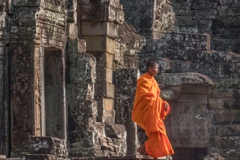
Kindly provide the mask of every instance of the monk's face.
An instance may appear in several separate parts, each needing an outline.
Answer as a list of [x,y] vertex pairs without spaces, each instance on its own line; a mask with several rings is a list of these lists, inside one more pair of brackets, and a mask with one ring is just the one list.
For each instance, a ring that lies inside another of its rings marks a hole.
[[148,73],[153,76],[156,76],[159,70],[159,68],[158,64],[155,64],[153,67],[149,66],[148,69]]

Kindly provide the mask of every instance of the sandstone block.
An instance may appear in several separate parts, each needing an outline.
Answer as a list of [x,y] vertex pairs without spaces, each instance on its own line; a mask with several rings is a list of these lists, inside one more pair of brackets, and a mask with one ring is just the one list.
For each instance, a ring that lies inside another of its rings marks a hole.
[[73,69],[71,78],[75,79],[74,83],[75,82],[80,82],[91,83],[95,83],[96,79],[96,61],[95,57],[89,54],[78,54],[76,57],[76,67],[74,68]]
[[240,121],[240,117],[238,116],[240,113],[240,111],[238,110],[211,110],[211,112],[213,115],[214,124],[231,124],[235,122],[239,122]]
[[124,66],[127,68],[138,68],[139,62],[139,58],[135,56],[124,56]]
[[112,39],[107,37],[97,36],[86,36],[82,37],[86,40],[87,46],[86,51],[89,52],[107,52],[113,54],[115,54],[115,41]]
[[86,41],[83,39],[78,39],[78,53],[86,53]]
[[30,151],[28,151],[32,154],[49,154],[54,155],[60,157],[67,157],[68,155],[67,149],[66,146],[65,141],[57,138],[47,137],[32,137],[31,140],[32,144],[31,142]]
[[218,125],[217,128],[217,135],[220,136],[238,136],[240,133],[240,126],[237,124],[230,124],[228,125]]
[[118,36],[117,25],[115,23],[111,22],[100,22],[86,21],[82,21],[82,26],[81,24],[82,30],[82,35],[85,36],[105,36],[113,38],[117,38]]
[[201,11],[195,12],[195,13],[193,17],[193,20],[195,20],[198,19],[196,20],[202,19],[200,20],[205,19],[217,19],[217,10],[203,10],[205,11]]
[[102,122],[114,123],[115,122],[115,118],[114,103],[114,99],[108,98],[98,98],[97,100],[96,98],[98,109],[98,119]]
[[199,34],[194,34],[174,33],[169,33],[171,34],[167,34],[163,37],[161,39],[157,40],[157,57],[164,57],[174,59],[182,60],[186,60],[191,59],[192,56],[198,52],[202,51],[206,51],[210,50],[210,37],[209,35]]
[[71,37],[77,37],[78,35],[78,29],[77,25],[72,23],[68,23],[67,30],[67,34]]
[[12,3],[13,6],[17,7],[21,7],[25,6],[26,7],[31,7],[29,6],[34,7],[39,7],[40,5],[40,1],[38,0],[29,1],[25,1],[13,0]]
[[95,95],[98,96],[110,98],[114,98],[115,96],[115,85],[114,85],[111,83],[104,81],[106,82],[100,83],[102,84],[98,83],[97,84],[95,91]]
[[209,88],[205,86],[197,86],[187,85],[185,86],[186,85],[182,86],[181,91],[181,93],[186,94],[203,94],[207,95],[209,92],[210,88]]
[[114,118],[115,119],[114,102],[114,99],[107,98],[103,98],[103,115],[102,119],[103,117],[103,122],[115,123],[113,122],[115,122]]
[[35,159],[40,160],[57,160],[58,159],[55,155],[41,154],[31,154],[27,155],[22,156],[22,158],[20,159],[25,160],[37,160]]
[[166,73],[159,75],[156,76],[156,79],[159,84],[161,84],[171,86],[189,85],[194,85],[199,84],[207,86],[212,86],[216,85],[209,77],[202,74],[191,72],[187,72],[189,73]]
[[[85,117],[95,117],[97,114],[97,102],[93,100],[88,100],[86,101],[81,101],[79,104],[79,108],[78,112],[80,116]],[[94,121],[94,118],[93,119]]]
[[73,54],[77,53],[78,50],[77,49],[78,43],[77,45],[78,41],[75,37],[74,39],[68,38],[67,41],[67,52],[71,54]]
[[107,138],[108,137],[114,138],[125,139],[126,137],[126,132],[125,127],[124,125],[116,124],[110,124],[106,123],[105,126],[105,130]]
[[179,102],[189,103],[194,104],[207,104],[208,102],[207,100],[208,96],[206,95],[202,95],[186,94],[181,94],[181,96],[176,100]]
[[230,100],[219,98],[208,98],[208,105],[209,109],[222,110],[226,109],[225,106],[226,105],[228,104],[224,104],[228,102],[226,101],[232,101],[229,99]]
[[124,14],[123,10],[118,8],[114,8],[113,6],[109,5],[101,5],[101,4],[97,6],[97,8],[96,9],[96,4],[83,4],[82,7],[82,13],[81,18],[82,20],[91,21],[109,21],[114,22],[120,24],[122,24],[124,21]]
[[[97,74],[98,80],[97,78],[96,84],[101,85],[106,82],[112,83],[113,81],[113,70],[108,68],[103,68],[105,67],[101,68],[103,67],[98,67],[97,70]],[[98,87],[97,85],[96,87]]]
[[215,98],[224,99],[228,98],[231,99],[238,99],[239,95],[240,95],[240,91],[239,89],[235,89],[221,88],[214,88],[211,93],[211,97]]
[[197,2],[193,2],[191,6],[191,9],[196,10],[204,10],[217,9],[218,3],[217,1],[213,2],[203,1],[205,2],[198,1]]
[[107,98],[103,98],[103,107],[106,111],[111,112],[114,110],[114,99]]
[[96,57],[97,65],[96,63],[97,67],[105,67],[110,69],[114,69],[113,68],[114,55],[107,52],[92,52],[91,54],[95,56]]
[[198,22],[197,20],[193,20],[192,17],[193,16],[177,16],[177,19],[176,20],[179,26],[179,32],[185,32],[198,33]]

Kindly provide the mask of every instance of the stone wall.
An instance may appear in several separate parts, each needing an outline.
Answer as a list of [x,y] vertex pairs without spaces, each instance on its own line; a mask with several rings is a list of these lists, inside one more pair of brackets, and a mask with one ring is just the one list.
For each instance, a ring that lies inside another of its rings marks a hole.
[[176,19],[176,23],[178,27],[178,32],[199,33],[206,33],[212,36],[211,44],[211,49],[222,51],[230,51],[234,52],[239,53],[239,1],[227,1],[223,0],[203,1],[205,0],[197,1],[190,0],[182,1],[177,1],[173,0],[171,3]]
[[[216,152],[223,156],[232,160],[238,159],[239,151],[239,88],[240,64],[239,49],[239,6],[238,1],[211,0],[212,1],[178,0],[96,0],[71,0],[67,1],[53,0],[40,0],[26,1],[13,0],[6,3],[0,2],[1,19],[0,58],[0,91],[0,124],[1,131],[0,138],[1,145],[0,154],[7,154],[11,148],[11,156],[15,157],[27,153],[30,145],[28,140],[32,136],[51,142],[54,149],[56,143],[60,142],[61,146],[68,147],[70,156],[112,156],[130,154],[135,154],[137,145],[144,141],[143,130],[137,130],[135,123],[129,123],[138,73],[137,68],[143,74],[146,70],[146,63],[148,59],[155,58],[165,73],[156,77],[162,89],[162,97],[170,102],[172,108],[172,112],[165,121],[170,139],[176,150],[176,159],[191,159],[191,155],[185,158],[183,153],[187,153],[202,157],[207,153]],[[48,151],[41,154],[42,158],[56,158],[50,147]],[[33,160],[35,152],[31,152],[28,158]],[[65,159],[67,155],[56,156]]]
[[164,33],[175,31],[174,32],[198,33],[202,34],[206,33],[211,35],[211,49],[221,51],[230,51],[234,52],[239,53],[239,5],[238,1],[213,0],[211,1],[199,0],[201,1],[187,0],[180,1],[176,0],[164,0],[142,1],[136,0],[129,2],[130,1],[121,0],[121,5],[122,3],[124,7],[125,17],[126,21],[132,23],[136,28],[138,33],[142,34],[147,37],[152,37],[153,39],[157,39],[161,38]]
[[[156,77],[162,89],[161,97],[171,102],[172,110],[166,121],[168,132],[173,145],[176,149],[176,155],[172,158],[177,159],[189,159],[199,156],[203,158],[204,154],[216,152],[228,159],[237,159],[238,150],[237,143],[239,136],[239,131],[236,126],[239,124],[238,115],[239,102],[235,96],[238,95],[239,73],[239,45],[237,45],[239,40],[238,25],[238,1],[193,1],[189,0],[183,1],[129,1],[121,0],[124,7],[126,26],[133,26],[131,35],[140,35],[132,41],[146,38],[146,43],[137,50],[134,55],[140,59],[139,68],[142,74],[146,71],[145,67],[147,60],[151,58],[156,59],[164,73]],[[126,45],[128,41],[125,35],[120,35],[121,39]],[[123,54],[127,55],[127,49]],[[131,48],[127,44],[127,48]],[[185,154],[189,154],[188,158]]]

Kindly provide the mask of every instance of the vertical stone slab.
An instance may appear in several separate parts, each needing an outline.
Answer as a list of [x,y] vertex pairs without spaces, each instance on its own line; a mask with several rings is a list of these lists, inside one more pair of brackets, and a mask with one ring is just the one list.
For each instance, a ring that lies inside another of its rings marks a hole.
[[6,153],[6,133],[7,125],[6,127],[7,121],[6,116],[7,108],[5,108],[3,96],[4,94],[4,75],[4,57],[4,47],[2,46],[0,46],[0,111],[1,109],[0,116],[0,153],[1,155],[5,155]]
[[96,79],[96,60],[94,56],[80,52],[78,48],[78,40],[74,39],[68,39],[67,47],[68,65],[68,77],[66,87],[67,96],[68,120],[68,137],[70,156],[74,157],[91,156],[102,156],[103,154],[97,138],[98,138],[98,130],[96,122],[97,110],[97,104],[94,100],[94,87]]
[[116,92],[115,101],[116,119],[116,123],[120,124],[124,124],[127,132],[127,155],[136,154],[136,148],[138,145],[137,131],[137,127],[135,123],[131,120],[132,107],[133,107],[135,92],[136,88],[137,80],[139,77],[139,71],[136,69],[117,69],[115,72],[115,76]]
[[29,137],[36,134],[35,122],[34,95],[34,39],[36,31],[36,25],[35,16],[37,9],[35,8],[28,8],[20,9],[15,9],[13,14],[11,18],[11,28],[9,37],[11,37],[9,48],[9,54],[10,84],[10,91],[9,95],[11,112],[11,157],[18,157],[24,153],[26,153],[29,145]]
[[[8,141],[9,137],[9,121],[10,123],[9,116],[9,96],[8,98],[9,92],[9,80],[8,71],[9,73],[8,66],[8,51],[6,46],[9,42],[9,28],[6,26],[9,26],[8,16],[5,12],[1,12],[0,19],[1,23],[0,32],[0,111],[0,155],[8,155],[9,145],[10,142]],[[2,9],[3,5],[3,2],[4,1],[0,2],[0,6]]]
[[33,58],[32,51],[33,53],[33,48],[25,46],[22,47],[10,48],[10,93],[11,115],[11,137],[12,135],[11,144],[11,156],[14,157],[26,151],[28,146],[28,142],[29,136],[35,134],[34,124],[34,120],[33,97],[33,67],[34,69],[33,62]]

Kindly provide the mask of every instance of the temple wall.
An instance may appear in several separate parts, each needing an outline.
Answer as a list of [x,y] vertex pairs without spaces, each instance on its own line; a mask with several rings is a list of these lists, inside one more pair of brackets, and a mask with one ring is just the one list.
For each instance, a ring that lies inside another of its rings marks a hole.
[[[188,0],[97,0],[71,0],[67,1],[53,0],[35,0],[29,1],[14,0],[6,2],[0,1],[0,99],[0,144],[0,153],[14,157],[18,157],[24,154],[31,160],[37,157],[60,158],[90,156],[120,156],[128,154],[136,154],[136,148],[145,141],[144,131],[131,122],[131,114],[137,78],[139,77],[138,70],[142,73],[146,72],[146,61],[151,58],[155,59],[165,73],[156,77],[162,91],[162,98],[168,100],[172,108],[171,113],[165,121],[169,137],[176,152],[174,159],[182,159],[189,160],[195,157],[202,157],[215,152],[231,160],[237,160],[239,153],[239,92],[240,61],[239,50],[239,2],[235,0],[230,1],[220,0],[202,1]],[[38,145],[46,141],[49,145],[43,153],[34,151]]]
[[[141,41],[143,45],[135,54],[139,59],[139,67],[141,74],[146,71],[146,63],[149,58],[156,59],[159,64],[165,73],[156,77],[162,90],[162,97],[170,102],[172,109],[171,113],[165,122],[170,140],[176,149],[176,154],[172,157],[175,159],[191,159],[198,156],[202,157],[208,154],[216,152],[227,159],[237,159],[238,149],[236,144],[239,138],[239,132],[238,127],[239,104],[237,96],[239,91],[239,47],[238,42],[239,37],[237,32],[238,28],[238,1],[193,1],[189,0],[185,1],[141,1],[136,0],[130,2],[122,0],[127,26],[133,26],[127,28],[131,35],[140,35],[132,41],[137,43],[142,39],[141,36],[147,39],[145,42]],[[124,44],[128,44],[129,37],[119,35]],[[126,45],[127,49],[132,49],[132,46]],[[158,20],[166,18],[167,16],[167,20],[163,21]],[[158,27],[165,24],[168,27]],[[139,133],[144,133],[140,129]],[[128,55],[127,51],[123,54]]]

